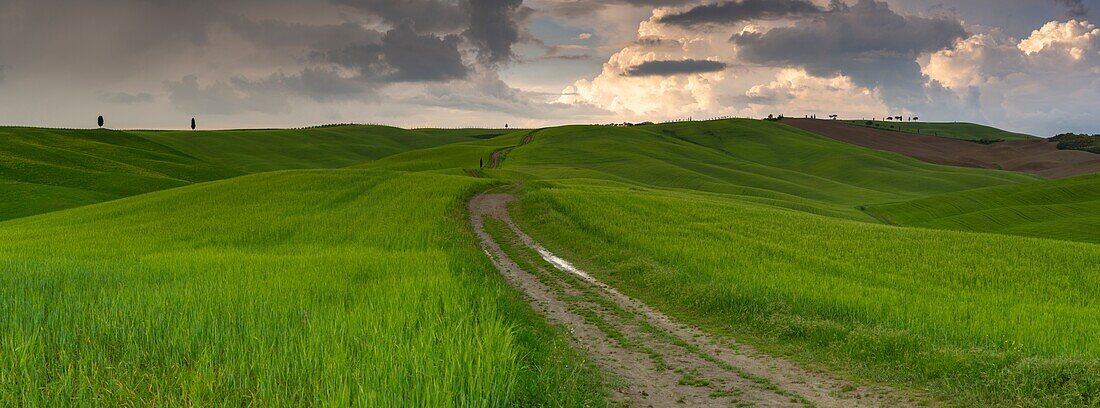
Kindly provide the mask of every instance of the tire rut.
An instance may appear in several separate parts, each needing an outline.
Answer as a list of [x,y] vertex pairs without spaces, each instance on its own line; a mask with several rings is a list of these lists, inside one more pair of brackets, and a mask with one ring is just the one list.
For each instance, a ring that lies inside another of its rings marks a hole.
[[[850,383],[802,368],[791,362],[764,354],[725,339],[714,338],[695,328],[682,324],[636,300],[621,293],[549,252],[521,230],[511,219],[506,206],[515,198],[506,194],[481,194],[468,203],[472,225],[486,253],[508,282],[527,296],[534,309],[552,323],[569,329],[574,347],[583,351],[604,370],[618,376],[623,386],[611,391],[610,399],[627,406],[655,407],[674,406],[804,406],[845,407],[918,405],[913,401],[882,387],[857,387]],[[505,237],[495,237],[485,230],[485,219],[494,219],[506,226]]]

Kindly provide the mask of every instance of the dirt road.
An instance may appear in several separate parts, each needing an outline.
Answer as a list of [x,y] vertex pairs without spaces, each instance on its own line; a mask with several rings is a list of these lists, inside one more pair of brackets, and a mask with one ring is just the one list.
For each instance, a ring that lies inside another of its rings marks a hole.
[[554,324],[566,327],[571,334],[574,347],[583,351],[604,370],[619,378],[622,385],[612,392],[611,398],[627,406],[650,407],[682,406],[719,407],[742,406],[815,406],[826,407],[905,406],[917,404],[897,393],[883,388],[858,386],[822,373],[804,369],[789,361],[760,353],[745,345],[710,336],[695,328],[680,323],[634,299],[626,296],[545,249],[517,227],[510,217],[507,207],[514,197],[504,194],[483,194],[468,202],[471,221],[485,251],[509,283],[527,296],[533,308]]

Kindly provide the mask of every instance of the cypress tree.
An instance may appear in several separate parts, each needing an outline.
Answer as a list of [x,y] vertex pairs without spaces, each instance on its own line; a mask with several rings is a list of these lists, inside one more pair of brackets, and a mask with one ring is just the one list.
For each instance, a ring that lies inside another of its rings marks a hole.
[[101,129],[104,125],[104,118],[103,116],[99,116],[98,119],[98,125]]

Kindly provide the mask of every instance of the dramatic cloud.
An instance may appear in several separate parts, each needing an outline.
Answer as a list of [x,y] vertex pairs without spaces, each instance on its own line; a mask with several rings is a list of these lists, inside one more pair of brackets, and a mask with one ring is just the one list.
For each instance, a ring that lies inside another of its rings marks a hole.
[[1086,22],[1050,22],[1023,40],[1016,40],[997,32],[977,34],[959,41],[950,49],[934,53],[922,69],[924,73],[956,93],[976,95],[980,111],[985,120],[1010,125],[1016,128],[1047,136],[1060,132],[1095,129],[1100,117],[1095,108],[1100,95],[1100,29]]
[[722,88],[718,86],[727,76],[719,54],[730,47],[724,41],[725,35],[718,35],[713,38],[703,38],[692,31],[659,23],[662,12],[655,12],[651,18],[639,26],[637,40],[610,57],[599,75],[592,79],[579,80],[562,91],[561,102],[594,106],[614,112],[627,120],[661,120],[708,114],[718,114],[724,110],[719,100]]
[[470,26],[465,32],[465,37],[477,47],[480,59],[487,64],[492,65],[513,60],[512,46],[519,40],[520,32],[518,25],[518,15],[522,0],[469,0]]
[[606,115],[608,112],[588,106],[560,103],[556,101],[560,94],[548,95],[520,90],[507,85],[495,72],[486,70],[473,70],[470,75],[470,79],[457,86],[446,86],[438,84],[427,84],[423,94],[407,98],[403,102],[412,104],[430,106],[455,110],[492,112],[518,116],[524,116],[547,119],[564,118],[574,118],[585,120],[597,115]]
[[456,34],[440,37],[430,34],[419,34],[409,25],[400,25],[384,34],[378,44],[355,45],[341,49],[318,54],[317,57],[344,67],[357,70],[361,79],[372,82],[421,82],[446,81],[466,77],[467,69],[458,50],[460,39]]
[[1083,0],[1055,0],[1055,3],[1064,5],[1068,8],[1067,13],[1067,17],[1073,19],[1088,19],[1089,9],[1085,4]]
[[[744,93],[744,97],[735,99],[734,102],[743,102],[749,104],[754,112],[766,112],[794,114],[800,112],[809,113],[820,112],[820,116],[835,114],[848,118],[868,116],[868,112],[885,112],[889,110],[872,91],[854,84],[850,78],[839,76],[831,78],[820,78],[812,76],[800,69],[784,69],[777,73],[774,80],[769,83],[754,86]],[[841,100],[844,103],[834,103]]]
[[744,62],[781,67],[798,67],[817,77],[829,78],[841,75],[851,78],[858,86],[880,89],[888,104],[896,108],[923,109],[932,104],[924,90],[925,82],[916,59],[921,55],[950,47],[958,39],[968,35],[959,22],[950,19],[902,16],[892,11],[887,4],[871,0],[861,0],[853,6],[841,6],[812,20],[792,26],[775,28],[763,33],[748,31],[733,35],[731,40],[738,48],[738,58]]
[[807,113],[870,116],[907,111],[938,120],[979,120],[1030,131],[1022,123],[1036,123],[1035,128],[1100,132],[1100,122],[1086,107],[1096,105],[1100,74],[1095,41],[1085,17],[1096,0],[559,0],[103,0],[92,2],[61,0],[0,0],[0,122],[55,126],[84,126],[89,115],[109,112],[118,127],[183,126],[181,118],[207,114],[206,126],[295,126],[334,121],[385,122],[400,125],[478,125],[481,120],[538,126],[575,120],[590,122],[653,120],[724,115],[757,116]]
[[737,0],[698,6],[682,13],[668,15],[659,19],[662,23],[687,26],[707,24],[732,24],[755,20],[770,20],[791,17],[799,17],[821,13],[825,11],[807,0]]
[[718,61],[696,60],[689,59],[683,60],[647,61],[637,65],[627,68],[623,75],[636,77],[645,76],[666,76],[690,74],[718,72],[727,68],[728,64]]

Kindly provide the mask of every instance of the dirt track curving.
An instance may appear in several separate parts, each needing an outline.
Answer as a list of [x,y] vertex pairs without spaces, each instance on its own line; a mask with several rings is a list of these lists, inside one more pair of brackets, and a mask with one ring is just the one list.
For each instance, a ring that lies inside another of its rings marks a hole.
[[985,145],[967,141],[883,130],[853,125],[837,121],[806,119],[784,119],[782,123],[832,139],[873,149],[893,152],[931,163],[956,166],[1008,170],[1028,173],[1050,178],[1061,178],[1084,174],[1100,172],[1100,155],[1080,151],[1058,150],[1055,144],[1041,139],[998,142],[991,145]]
[[[917,403],[895,391],[880,387],[861,387],[825,374],[805,369],[789,361],[764,354],[724,338],[712,337],[693,327],[685,325],[621,293],[548,251],[517,227],[510,217],[507,206],[515,198],[505,194],[482,194],[468,204],[472,225],[486,253],[509,283],[527,296],[533,308],[552,323],[568,328],[575,347],[583,351],[604,370],[617,376],[623,386],[612,391],[611,399],[626,406],[654,407],[677,406],[811,406],[830,407],[911,406]],[[502,226],[495,237],[485,227],[487,219],[495,219]]]

